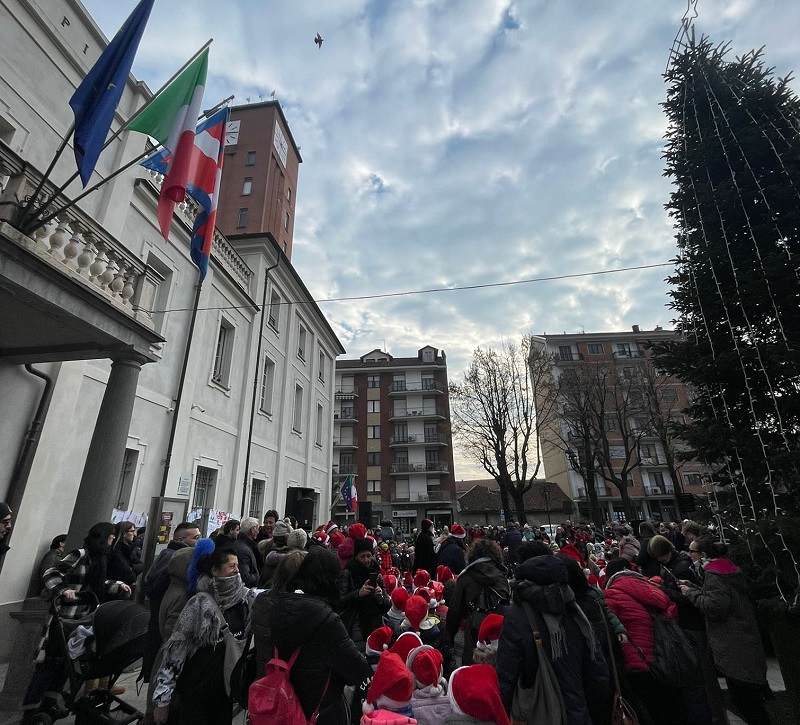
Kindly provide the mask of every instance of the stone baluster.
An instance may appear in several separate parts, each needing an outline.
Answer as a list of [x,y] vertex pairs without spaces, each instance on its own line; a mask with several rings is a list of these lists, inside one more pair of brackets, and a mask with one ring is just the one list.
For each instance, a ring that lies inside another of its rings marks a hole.
[[49,247],[49,252],[55,259],[59,254],[61,249],[65,244],[70,230],[67,224],[66,220],[59,219],[55,229],[47,240]]
[[72,233],[67,244],[63,250],[63,255],[62,263],[66,266],[72,268],[77,268],[77,263],[76,259],[85,245],[82,235],[82,230],[79,224],[72,222]]
[[113,279],[110,284],[109,289],[112,296],[118,298],[122,301],[121,295],[125,282],[125,275],[128,269],[128,264],[122,261],[118,266]]
[[44,251],[49,252],[50,247],[48,241],[56,225],[56,222],[51,220],[50,222],[38,228],[34,232],[34,238],[38,248],[40,248]]
[[77,271],[81,276],[90,276],[90,268],[95,259],[97,252],[94,235],[87,230],[83,235],[85,244],[82,251],[76,259]]
[[135,293],[135,281],[137,276],[134,270],[127,266],[124,277],[124,283],[120,293],[121,300],[126,307],[132,307],[132,303],[131,301]]
[[113,254],[113,251],[109,249],[107,254],[108,262],[105,270],[99,278],[98,282],[102,289],[107,291],[113,297],[114,295],[111,286],[119,269],[119,266]]
[[89,270],[90,274],[90,280],[100,287],[102,287],[102,283],[100,279],[104,273],[108,265],[108,258],[105,251],[105,245],[98,240],[96,244],[97,253],[94,260],[90,266]]

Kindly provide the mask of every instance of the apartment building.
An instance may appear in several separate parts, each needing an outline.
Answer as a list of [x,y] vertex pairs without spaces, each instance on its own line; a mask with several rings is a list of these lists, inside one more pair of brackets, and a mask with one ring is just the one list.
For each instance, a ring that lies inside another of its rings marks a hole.
[[[616,473],[625,473],[636,519],[675,520],[688,511],[694,495],[707,495],[710,481],[704,468],[697,462],[681,462],[675,457],[681,444],[664,434],[667,422],[681,419],[689,400],[689,389],[679,379],[665,376],[653,367],[647,347],[649,343],[674,339],[677,333],[657,327],[653,330],[641,330],[636,324],[630,331],[533,336],[533,344],[548,356],[553,381],[555,385],[566,371],[575,371],[575,379],[603,380],[605,392],[602,428],[608,443],[609,464]],[[574,419],[570,420],[563,401],[559,401],[552,416],[549,432],[540,440],[545,478],[557,483],[574,502],[576,509],[581,515],[588,516],[589,506],[586,478],[580,471],[582,458]],[[605,520],[623,520],[625,516],[619,489],[597,472],[594,481],[601,510]],[[633,405],[627,398],[635,395],[648,398],[648,405]]]
[[[446,358],[445,353],[429,345],[418,349],[416,357],[395,357],[377,348],[357,359],[336,360],[332,486],[335,494],[349,475],[354,475],[358,495],[360,520],[373,523],[390,518],[402,531],[409,532],[425,518],[433,519],[439,527],[457,519]],[[341,522],[348,520],[340,503],[332,512],[334,518]]]

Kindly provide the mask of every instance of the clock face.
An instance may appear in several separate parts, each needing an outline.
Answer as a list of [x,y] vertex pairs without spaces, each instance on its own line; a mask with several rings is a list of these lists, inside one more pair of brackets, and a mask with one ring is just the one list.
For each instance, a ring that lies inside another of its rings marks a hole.
[[226,126],[225,141],[226,146],[238,144],[238,139],[240,127],[240,120],[235,120],[233,121],[229,121]]
[[277,120],[275,124],[274,143],[275,148],[285,168],[287,163],[288,144],[279,126]]

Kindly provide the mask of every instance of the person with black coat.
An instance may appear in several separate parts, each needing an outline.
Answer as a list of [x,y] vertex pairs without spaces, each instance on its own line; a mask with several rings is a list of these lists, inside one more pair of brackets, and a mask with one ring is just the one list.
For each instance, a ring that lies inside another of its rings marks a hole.
[[439,547],[437,563],[448,567],[455,576],[459,575],[466,565],[465,552],[465,545],[466,531],[460,524],[455,523],[450,530],[449,534]]
[[414,560],[413,573],[415,574],[420,569],[427,571],[430,575],[431,579],[435,579],[436,575],[437,561],[434,542],[433,531],[433,522],[428,519],[424,519],[421,525],[422,529],[416,539],[414,546]]
[[607,713],[606,723],[610,720],[612,698],[609,671],[591,625],[575,600],[574,594],[567,584],[568,576],[565,564],[553,555],[543,555],[528,559],[518,566],[513,604],[506,611],[498,647],[496,663],[502,700],[507,712],[511,709],[514,692],[520,679],[524,687],[533,687],[539,665],[538,654],[525,606],[531,609],[542,639],[543,647],[552,664],[562,695],[568,722],[572,725],[595,725],[593,713]]
[[655,557],[649,552],[648,547],[649,543],[653,537],[657,535],[654,525],[648,521],[642,521],[639,527],[639,536],[641,545],[638,556],[636,558],[636,563],[641,573],[648,578],[659,575],[661,565]]
[[141,551],[135,544],[136,534],[136,527],[131,521],[123,521],[116,524],[115,529],[115,543],[108,564],[108,575],[110,579],[121,581],[130,586],[135,584],[138,574],[142,572]]
[[311,718],[315,709],[319,707],[318,725],[343,725],[351,720],[343,693],[345,685],[360,685],[368,681],[373,672],[363,653],[356,648],[340,618],[333,609],[337,596],[336,580],[340,570],[336,555],[321,547],[314,547],[305,557],[297,572],[287,583],[286,592],[279,593],[269,613],[269,624],[273,643],[282,659],[287,660],[299,648],[299,654],[289,676],[307,720]]
[[250,587],[256,587],[258,583],[262,562],[256,543],[259,527],[258,520],[252,517],[242,519],[240,532],[231,549],[237,556],[239,563],[239,573],[245,586]]

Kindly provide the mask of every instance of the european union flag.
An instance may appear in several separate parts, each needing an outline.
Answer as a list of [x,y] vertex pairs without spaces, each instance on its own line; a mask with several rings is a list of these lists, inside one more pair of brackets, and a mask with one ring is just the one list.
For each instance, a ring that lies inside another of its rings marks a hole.
[[90,179],[105,141],[127,81],[136,52],[155,0],[141,0],[124,24],[103,52],[68,102],[75,114],[74,149],[78,171],[85,187]]

